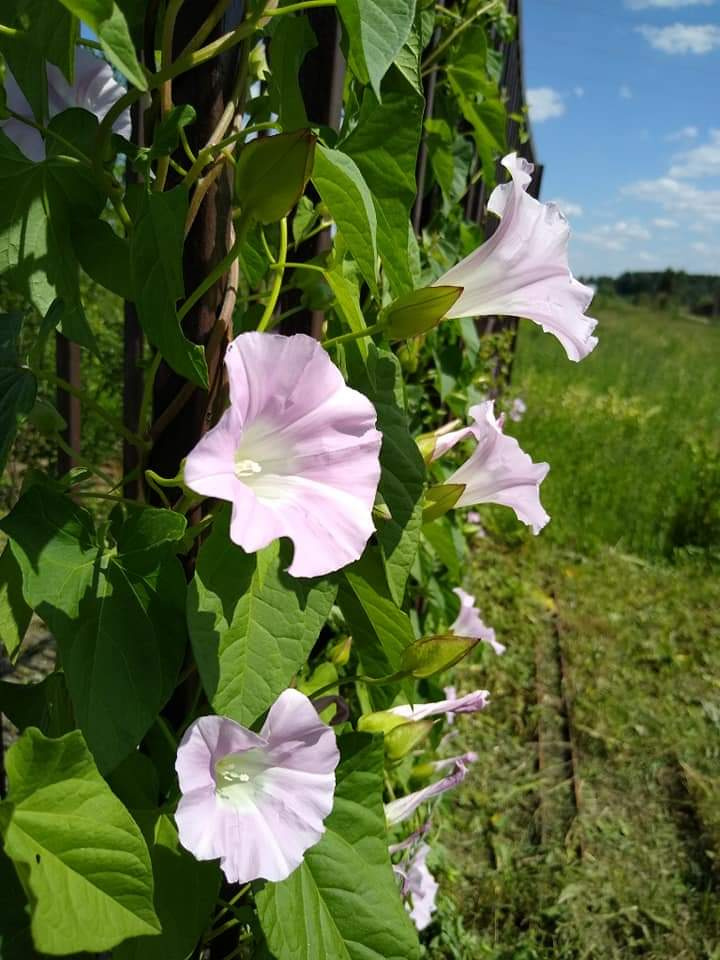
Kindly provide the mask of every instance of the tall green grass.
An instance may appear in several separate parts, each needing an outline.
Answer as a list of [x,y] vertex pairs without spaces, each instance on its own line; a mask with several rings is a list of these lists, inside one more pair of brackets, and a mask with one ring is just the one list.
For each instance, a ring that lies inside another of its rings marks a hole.
[[669,555],[681,547],[720,548],[720,328],[678,315],[669,315],[612,301],[597,307],[599,345],[591,356],[578,364],[569,363],[556,340],[530,323],[522,322],[512,386],[529,408],[521,424],[511,426],[524,448],[537,460],[549,460],[552,469],[542,488],[542,499],[553,520],[542,535],[565,546],[587,551],[603,543],[648,556]]

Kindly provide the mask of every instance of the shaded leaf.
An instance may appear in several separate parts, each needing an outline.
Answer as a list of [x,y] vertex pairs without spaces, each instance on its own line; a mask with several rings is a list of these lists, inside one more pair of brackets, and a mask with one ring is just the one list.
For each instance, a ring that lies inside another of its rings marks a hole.
[[380,87],[383,78],[408,38],[415,16],[415,0],[338,0],[337,6],[349,39],[349,62],[354,74],[365,84],[369,81],[378,100],[381,96]]

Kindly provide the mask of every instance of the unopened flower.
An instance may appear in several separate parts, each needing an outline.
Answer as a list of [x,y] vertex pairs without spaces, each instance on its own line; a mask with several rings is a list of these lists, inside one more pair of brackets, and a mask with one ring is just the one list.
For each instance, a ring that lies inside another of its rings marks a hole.
[[426,787],[395,800],[385,805],[385,814],[388,825],[393,825],[407,820],[419,806],[453,788],[463,781],[468,771],[467,764],[474,761],[478,756],[471,752],[460,756],[432,763],[434,769],[441,770],[451,766],[452,772],[434,783]]
[[410,915],[416,927],[421,932],[431,923],[432,915],[436,908],[436,899],[439,886],[428,868],[426,861],[431,849],[427,843],[421,843],[405,869],[405,890],[409,899]]
[[560,340],[570,360],[578,361],[588,355],[598,342],[592,334],[597,322],[584,314],[592,299],[593,291],[572,277],[568,263],[569,225],[556,204],[541,204],[526,193],[534,166],[513,153],[502,159],[511,176],[511,181],[495,188],[489,199],[488,210],[502,219],[491,237],[476,250],[436,281],[436,285],[456,285],[464,288],[462,294],[447,314],[448,318],[501,315],[529,318]]
[[302,862],[305,851],[318,842],[325,830],[323,822],[332,809],[339,752],[334,733],[320,720],[310,700],[297,690],[287,689],[274,702],[259,735],[228,718],[208,715],[193,722],[186,732],[177,751],[176,768],[182,795],[175,815],[181,844],[199,860],[221,859],[220,865],[229,883],[245,883],[260,878],[275,881],[283,880]]
[[490,691],[484,690],[478,690],[458,698],[453,688],[452,693],[446,700],[423,703],[413,705],[405,704],[390,708],[386,712],[393,715],[405,718],[409,721],[417,721],[444,713],[453,717],[458,713],[471,713],[480,711],[487,706]]
[[520,422],[527,410],[527,406],[521,398],[515,398],[513,401],[508,415],[511,420],[515,422]]
[[459,636],[477,637],[492,647],[496,654],[501,655],[505,652],[506,647],[496,640],[495,630],[485,625],[480,616],[479,611],[475,605],[475,597],[458,587],[453,591],[458,597],[461,603],[459,615],[450,628],[451,632]]
[[[93,113],[100,122],[114,105],[127,92],[116,80],[109,64],[82,47],[77,47],[75,57],[75,78],[73,84],[69,84],[61,70],[52,63],[47,63],[48,101],[48,120],[69,108],[81,108]],[[3,131],[30,160],[37,162],[45,158],[45,143],[39,131],[23,122],[12,117],[1,124]],[[6,69],[5,79],[6,106],[15,113],[32,121],[34,113],[11,71]],[[113,131],[128,139],[131,134],[130,110],[124,110],[113,125]]]
[[226,360],[231,406],[187,456],[184,472],[185,485],[197,493],[233,503],[230,538],[248,552],[257,551],[279,537],[289,537],[294,543],[294,557],[288,571],[292,576],[311,577],[328,574],[358,559],[374,529],[372,511],[380,475],[379,454],[382,436],[375,428],[376,411],[366,396],[348,387],[320,343],[305,335],[284,336],[252,332],[239,335],[228,347]]
[[469,408],[469,414],[475,423],[453,433],[455,444],[471,434],[477,441],[477,446],[468,460],[445,481],[447,485],[462,484],[465,488],[454,506],[459,507],[488,503],[502,504],[513,509],[518,519],[530,526],[536,535],[550,519],[540,503],[539,488],[549,469],[548,463],[535,463],[520,447],[517,440],[503,433],[500,421],[494,417],[494,401],[487,401]]

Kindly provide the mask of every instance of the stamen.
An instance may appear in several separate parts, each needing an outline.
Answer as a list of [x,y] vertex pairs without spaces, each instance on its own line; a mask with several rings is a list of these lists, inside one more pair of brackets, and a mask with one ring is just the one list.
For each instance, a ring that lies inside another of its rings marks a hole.
[[262,472],[262,466],[257,462],[250,459],[237,459],[235,465],[235,475],[240,479],[258,474]]

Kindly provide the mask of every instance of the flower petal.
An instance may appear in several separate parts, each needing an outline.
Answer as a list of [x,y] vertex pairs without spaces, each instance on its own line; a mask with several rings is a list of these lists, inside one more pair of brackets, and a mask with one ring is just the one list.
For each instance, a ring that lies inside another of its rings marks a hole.
[[484,690],[478,690],[460,697],[453,696],[445,700],[413,705],[405,704],[391,708],[386,712],[415,721],[444,713],[451,715],[458,713],[470,713],[480,711],[487,706],[490,691]]
[[549,470],[548,463],[535,463],[520,447],[516,439],[503,434],[493,412],[493,401],[487,401],[470,408],[469,414],[475,421],[472,430],[479,444],[471,456],[446,482],[450,484],[463,484],[465,489],[457,502],[456,507],[470,506],[480,503],[495,503],[511,507],[521,521],[532,527],[536,535],[550,519],[542,507],[539,497],[539,486]]
[[449,758],[445,761],[440,761],[434,766],[438,767],[438,763],[443,767],[453,765],[452,773],[430,785],[424,788],[392,801],[385,805],[385,814],[388,825],[393,825],[408,819],[420,805],[454,787],[463,781],[468,771],[466,761],[473,759],[475,755],[467,754],[462,757]]
[[497,641],[494,629],[485,625],[480,616],[479,611],[475,606],[475,598],[459,587],[452,590],[460,599],[461,605],[458,617],[450,627],[450,631],[458,636],[478,637],[491,646],[496,654],[501,655],[506,651],[506,647]]
[[448,313],[449,318],[498,314],[529,318],[557,337],[571,360],[577,361],[588,355],[598,343],[592,334],[597,322],[584,314],[593,297],[593,291],[573,278],[568,265],[569,225],[555,204],[542,204],[527,194],[533,166],[513,153],[502,160],[512,177],[511,181],[494,188],[487,209],[501,217],[501,222],[489,240],[436,281],[437,285],[455,285],[464,287],[463,293]]
[[431,849],[427,843],[421,843],[417,851],[408,864],[406,886],[411,906],[410,915],[417,929],[421,931],[429,925],[432,919],[432,915],[436,908],[436,899],[439,886],[428,867],[426,861]]

